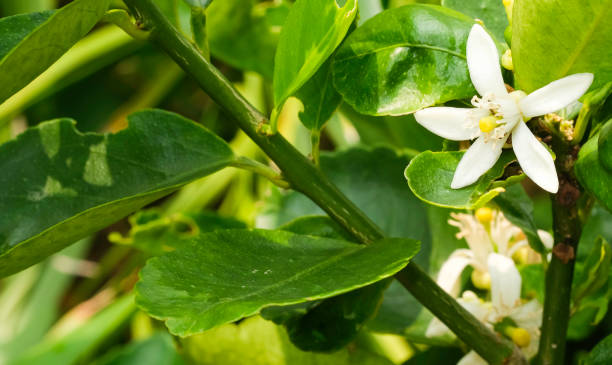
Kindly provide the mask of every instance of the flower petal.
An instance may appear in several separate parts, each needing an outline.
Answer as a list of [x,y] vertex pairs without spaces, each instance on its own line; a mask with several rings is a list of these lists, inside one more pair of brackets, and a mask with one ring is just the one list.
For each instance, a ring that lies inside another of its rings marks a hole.
[[457,364],[458,365],[486,365],[489,363],[488,362],[481,358],[476,352],[472,350],[472,351],[468,352],[465,356],[461,358]]
[[451,188],[458,189],[469,185],[475,182],[496,163],[501,153],[507,137],[500,139],[491,139],[485,143],[484,137],[480,136],[470,147],[464,155],[458,165],[451,183]]
[[509,315],[514,308],[520,304],[521,281],[521,277],[512,259],[496,253],[489,254],[488,263],[489,273],[491,277],[491,293],[492,303],[498,314],[503,317]]
[[506,95],[507,93],[503,79],[499,59],[499,54],[494,42],[490,36],[481,25],[475,24],[472,28],[468,37],[466,49],[467,62],[471,80],[478,93],[482,96],[492,93],[496,95]]
[[538,235],[543,244],[548,250],[552,250],[552,249],[554,245],[554,239],[552,235],[548,232],[544,230],[538,229],[537,232]]
[[440,337],[448,334],[452,334],[452,333],[448,327],[436,317],[434,317],[430,322],[426,330],[425,335],[428,338]]
[[466,266],[470,265],[473,260],[473,256],[471,251],[466,249],[460,249],[453,252],[449,258],[444,263],[440,269],[437,276],[437,284],[453,297],[458,297],[460,286],[459,288],[461,274]]
[[524,116],[529,118],[554,112],[564,108],[580,98],[589,88],[593,80],[593,74],[589,73],[581,73],[568,76],[552,82],[545,86],[533,92],[521,100],[519,103],[520,108]]
[[433,133],[444,138],[457,141],[470,140],[474,138],[478,133],[478,124],[476,123],[470,127],[465,124],[469,124],[470,113],[478,109],[445,107],[432,107],[415,112],[415,118],[418,123]]
[[554,194],[558,191],[559,183],[553,159],[548,150],[540,143],[529,129],[524,122],[520,122],[515,128],[512,133],[512,146],[519,163],[522,169],[529,178],[543,189]]

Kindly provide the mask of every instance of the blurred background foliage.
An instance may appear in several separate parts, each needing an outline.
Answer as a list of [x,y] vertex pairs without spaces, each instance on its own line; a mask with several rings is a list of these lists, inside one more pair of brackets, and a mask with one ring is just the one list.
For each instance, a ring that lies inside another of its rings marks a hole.
[[[299,193],[283,191],[250,172],[229,168],[195,182],[141,212],[71,246],[42,263],[0,282],[0,364],[222,364],[416,364],[451,363],[463,355],[456,343],[433,343],[422,334],[432,316],[394,282],[386,293],[378,314],[350,345],[332,354],[302,352],[289,341],[285,328],[256,316],[185,339],[174,338],[166,332],[164,325],[137,311],[130,292],[146,259],[168,249],[156,243],[188,236],[192,230],[243,227],[275,228],[302,217],[324,213]],[[260,150],[228,121],[227,116],[165,55],[152,46],[132,39],[114,26],[101,24],[32,84],[0,106],[0,138],[2,142],[43,121],[64,117],[76,119],[78,130],[116,132],[126,127],[126,116],[137,110],[153,107],[169,110],[198,121],[230,142],[237,154],[266,161]],[[443,150],[442,140],[419,126],[411,116],[375,117],[361,115],[343,103],[332,117],[321,135],[321,167],[335,183],[390,235],[415,237],[424,243],[416,261],[433,275],[453,250],[466,244],[455,239],[455,230],[446,224],[450,210],[424,205],[407,188],[402,172],[410,158],[423,150]],[[208,10],[207,27],[212,61],[256,107],[269,114],[272,102],[271,80],[276,42],[292,1],[215,0]],[[572,319],[570,346],[576,360],[595,345],[591,338],[601,338],[612,331],[612,316],[608,313],[598,326],[590,326],[594,314],[585,313]],[[311,151],[310,132],[299,123],[300,101],[290,98],[279,119],[281,132],[306,155]],[[68,0],[0,0],[0,16],[49,10],[68,4]],[[417,2],[439,4],[436,0],[360,0],[359,24],[384,9]],[[189,33],[189,8],[180,0],[157,0],[184,32]],[[539,228],[551,229],[550,206],[546,196],[535,196],[535,219]],[[612,216],[597,206],[588,222],[606,235],[612,240]],[[586,256],[596,239],[587,237],[580,251]],[[121,0],[115,0],[112,7],[123,8]],[[543,278],[534,275],[534,285]],[[525,184],[528,193],[536,190]]]

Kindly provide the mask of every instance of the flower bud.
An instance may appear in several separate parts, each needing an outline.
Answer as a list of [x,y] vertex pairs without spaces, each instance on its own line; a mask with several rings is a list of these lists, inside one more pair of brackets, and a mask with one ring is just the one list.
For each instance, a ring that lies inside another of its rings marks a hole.
[[[475,213],[475,216],[480,223],[485,224],[490,223],[493,218],[493,212],[491,208],[485,207],[480,207],[482,208],[477,209]],[[481,129],[482,131],[482,126]]]
[[479,289],[484,290],[489,290],[491,287],[491,277],[489,273],[485,271],[477,270],[479,269],[474,269],[471,275],[471,279],[474,286]]
[[501,62],[502,65],[505,69],[513,71],[513,63],[511,51],[509,48],[508,50],[504,51],[506,52],[502,55]]

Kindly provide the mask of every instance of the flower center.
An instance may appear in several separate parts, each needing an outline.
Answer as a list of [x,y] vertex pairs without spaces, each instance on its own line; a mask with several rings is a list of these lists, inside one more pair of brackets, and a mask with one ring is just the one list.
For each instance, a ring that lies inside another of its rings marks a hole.
[[484,133],[489,133],[499,126],[498,121],[498,120],[502,119],[491,115],[488,116],[484,117],[479,120],[479,129]]
[[515,344],[520,347],[527,347],[530,343],[531,340],[529,332],[524,328],[508,326],[504,331],[506,335],[510,337]]

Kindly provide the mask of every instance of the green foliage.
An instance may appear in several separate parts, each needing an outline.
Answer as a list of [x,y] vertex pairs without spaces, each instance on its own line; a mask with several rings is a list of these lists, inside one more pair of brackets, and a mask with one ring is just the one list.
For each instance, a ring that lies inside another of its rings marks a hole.
[[275,56],[274,79],[274,102],[277,113],[287,98],[294,94],[315,74],[344,38],[357,13],[357,0],[347,0],[341,8],[334,0],[297,0],[290,11],[280,36],[278,48]]
[[505,9],[502,1],[494,0],[442,0],[441,5],[461,12],[475,19],[479,19],[483,22],[485,27],[491,31],[498,42],[503,42],[504,38],[504,33],[509,24]]
[[575,165],[575,173],[581,184],[584,188],[595,196],[608,210],[612,211],[612,172],[603,167],[600,161],[598,149],[598,134],[583,145],[579,152],[578,159]]
[[255,314],[265,306],[291,304],[334,296],[375,282],[393,274],[405,266],[418,250],[418,242],[405,239],[388,239],[368,246],[358,245],[345,241],[294,234],[285,231],[243,230],[228,230],[197,236],[190,245],[160,257],[149,260],[141,274],[141,280],[137,286],[137,303],[152,316],[164,320],[172,333],[183,336],[199,333],[211,328]]
[[551,82],[571,74],[582,72],[590,72],[594,74],[593,90],[612,80],[612,38],[608,36],[612,31],[612,23],[606,20],[612,15],[612,3],[608,0],[585,1],[579,0],[566,0],[562,2],[553,3],[545,1],[518,1],[514,2],[512,33],[512,54],[516,80],[518,88],[529,93]]
[[533,214],[534,208],[532,201],[521,186],[517,185],[509,186],[506,191],[495,197],[494,202],[502,211],[507,219],[522,230],[526,236],[531,247],[540,254],[545,255],[547,251],[537,233],[538,227],[536,226]]
[[603,167],[609,171],[612,171],[612,119],[607,121],[600,131],[598,141],[598,154],[600,162]]
[[[107,10],[110,0],[76,0],[53,14],[48,13],[18,16],[14,18],[3,19],[0,29],[0,55],[0,83],[3,87],[0,91],[0,103],[25,86],[50,66],[78,41],[90,31]],[[11,50],[7,52],[9,45]]]
[[114,135],[82,134],[75,129],[73,120],[51,121],[30,129],[16,139],[0,146],[0,167],[5,173],[0,176],[0,186],[5,187],[0,193],[0,277],[14,273],[40,261],[51,254],[139,209],[145,205],[170,193],[189,182],[223,168],[233,161],[234,155],[225,142],[201,126],[172,113],[152,110],[133,114],[130,118],[130,128]]
[[505,168],[516,159],[510,151],[504,151],[496,164],[472,185],[459,189],[452,189],[450,185],[457,166],[465,152],[435,152],[427,151],[420,154],[413,159],[405,170],[405,176],[412,191],[415,195],[427,203],[443,207],[459,209],[473,209],[482,206],[505,190],[500,187],[493,187],[492,183],[503,175]]
[[197,365],[242,365],[246,364],[253,365],[351,365],[355,364],[366,365],[389,365],[393,364],[386,359],[358,348],[354,349],[345,348],[332,354],[321,354],[301,351],[291,344],[284,330],[267,321],[257,317],[251,317],[237,324],[228,324],[215,328],[204,333],[184,339],[183,344],[190,360]]
[[179,355],[174,345],[172,337],[166,333],[159,332],[144,341],[135,342],[121,349],[110,353],[94,364],[96,365],[135,365],[139,364],[156,365],[184,365],[185,363]]
[[406,114],[423,108],[455,99],[469,98],[475,94],[468,72],[465,56],[465,49],[467,36],[473,24],[473,20],[453,10],[434,6],[412,5],[382,12],[369,20],[350,35],[335,55],[333,67],[335,85],[347,103],[360,113],[372,115],[391,115]]
[[127,237],[123,237],[118,233],[114,233],[109,236],[109,240],[114,243],[130,245],[152,255],[159,255],[186,245],[190,239],[200,234],[226,229],[238,229],[247,228],[244,223],[232,218],[224,217],[211,212],[183,213],[176,213],[169,215],[165,215],[157,209],[139,211],[129,218],[131,228]]
[[584,365],[604,365],[609,364],[612,360],[612,335],[609,335],[596,345],[586,358],[584,360]]

